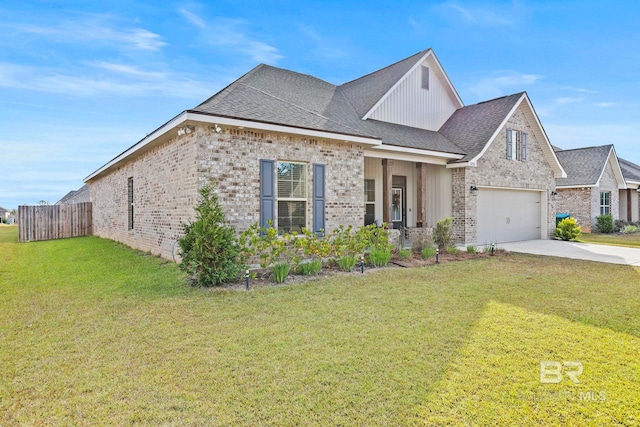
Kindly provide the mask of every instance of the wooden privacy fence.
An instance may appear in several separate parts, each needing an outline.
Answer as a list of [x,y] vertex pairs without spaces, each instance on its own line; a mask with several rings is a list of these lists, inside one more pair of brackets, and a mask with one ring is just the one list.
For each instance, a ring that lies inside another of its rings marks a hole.
[[83,202],[85,203],[55,205],[49,206],[45,205],[41,206],[19,206],[18,210],[19,242],[37,241],[57,239],[88,235],[92,235],[92,206],[91,202]]

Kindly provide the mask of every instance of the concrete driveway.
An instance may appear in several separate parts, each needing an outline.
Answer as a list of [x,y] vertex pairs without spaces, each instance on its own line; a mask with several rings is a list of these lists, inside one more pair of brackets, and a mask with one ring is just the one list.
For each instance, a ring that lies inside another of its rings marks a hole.
[[560,241],[556,240],[531,240],[527,241],[503,243],[497,244],[497,247],[512,252],[527,253],[531,254],[553,256],[602,262],[606,263],[632,265],[640,268],[640,249],[623,247]]

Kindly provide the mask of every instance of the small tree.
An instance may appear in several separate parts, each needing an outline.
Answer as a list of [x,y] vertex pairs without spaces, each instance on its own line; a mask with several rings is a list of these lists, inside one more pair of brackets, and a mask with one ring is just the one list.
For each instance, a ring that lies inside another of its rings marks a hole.
[[433,233],[433,239],[436,244],[441,251],[451,246],[452,238],[451,228],[452,220],[451,216],[437,222],[435,229]]
[[581,229],[574,218],[569,217],[562,220],[554,231],[554,237],[557,239],[566,241],[575,240],[581,235]]
[[600,233],[611,233],[615,230],[615,226],[612,215],[607,214],[605,215],[601,215],[596,217],[596,227]]
[[183,225],[184,235],[178,242],[180,249],[182,260],[180,267],[190,275],[196,285],[206,287],[219,286],[238,277],[244,266],[239,260],[240,249],[234,228],[225,224],[225,217],[213,184],[208,184],[199,191],[200,200],[195,209],[196,213],[196,220]]

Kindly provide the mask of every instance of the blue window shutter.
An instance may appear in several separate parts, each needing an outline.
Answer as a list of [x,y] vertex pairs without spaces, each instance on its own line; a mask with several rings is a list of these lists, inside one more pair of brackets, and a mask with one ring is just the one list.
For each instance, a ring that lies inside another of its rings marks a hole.
[[275,161],[260,159],[260,216],[259,223],[260,227],[269,227],[269,221],[273,224],[275,213],[275,187],[274,176],[275,170],[274,165]]
[[313,164],[313,231],[316,235],[321,236],[325,227],[325,164]]
[[521,132],[521,160],[526,162],[527,158],[527,134],[523,132],[522,134]]
[[510,160],[513,158],[513,142],[512,137],[513,133],[511,129],[507,129],[506,152],[506,158]]

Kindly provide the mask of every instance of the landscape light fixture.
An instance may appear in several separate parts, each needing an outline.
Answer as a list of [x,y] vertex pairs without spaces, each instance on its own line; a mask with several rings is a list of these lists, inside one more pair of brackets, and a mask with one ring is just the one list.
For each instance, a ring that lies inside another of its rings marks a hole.
[[471,185],[470,187],[470,191],[473,196],[477,195],[478,191],[478,189],[476,185]]

